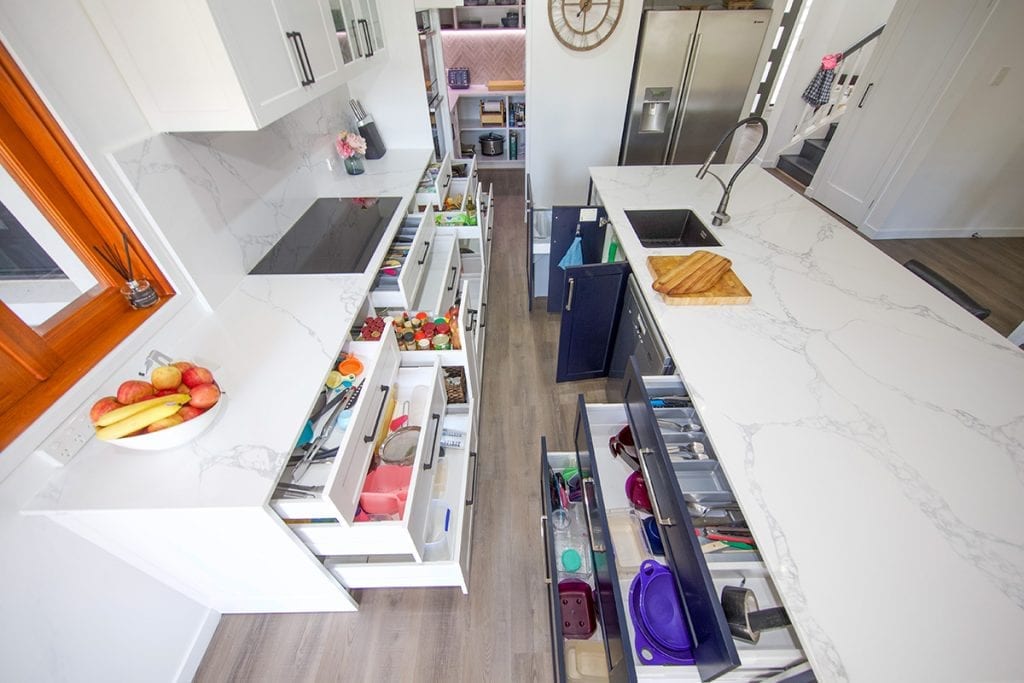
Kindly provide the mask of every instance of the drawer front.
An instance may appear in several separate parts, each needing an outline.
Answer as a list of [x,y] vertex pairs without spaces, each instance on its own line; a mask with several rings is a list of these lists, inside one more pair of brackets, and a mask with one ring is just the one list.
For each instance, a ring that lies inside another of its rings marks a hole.
[[[452,178],[450,156],[446,154],[443,160],[437,167],[437,172],[432,181],[428,182],[424,185],[422,181],[415,197],[416,210],[423,212],[427,207],[432,207],[436,210],[440,210],[451,186]],[[428,170],[425,176],[429,174]]]
[[446,289],[450,280],[450,269],[457,258],[457,244],[454,238],[435,234],[430,251],[430,259],[428,263],[419,295],[407,309],[410,314],[422,311],[429,314],[444,315],[448,311],[448,306],[444,306],[447,296]]
[[635,358],[631,358],[622,387],[627,415],[663,543],[667,562],[672,570],[689,619],[695,646],[693,650],[699,672],[703,681],[709,681],[731,670],[741,663],[713,581],[703,554],[651,406],[650,399]]
[[[406,252],[403,263],[394,283],[381,281],[370,292],[370,302],[374,307],[394,307],[411,308],[415,302],[420,290],[435,239],[435,228],[432,209],[428,207],[426,211],[418,217],[419,224],[411,243],[400,245]],[[396,238],[395,247],[400,238]]]
[[[566,682],[561,609],[557,584],[557,570],[554,540],[554,531],[551,523],[552,505],[549,483],[553,473],[546,442],[546,438],[541,436],[540,476],[541,510],[541,529],[544,549],[545,569],[545,583],[548,594],[549,620],[551,628],[551,646],[554,680],[560,683]],[[568,454],[554,455],[555,467],[566,467],[569,461]]]
[[441,303],[437,310],[438,314],[444,314],[453,306],[458,292],[458,288],[461,280],[462,268],[461,261],[459,257],[457,242],[455,243],[450,254],[450,257],[444,269],[444,274],[445,280],[441,295]]

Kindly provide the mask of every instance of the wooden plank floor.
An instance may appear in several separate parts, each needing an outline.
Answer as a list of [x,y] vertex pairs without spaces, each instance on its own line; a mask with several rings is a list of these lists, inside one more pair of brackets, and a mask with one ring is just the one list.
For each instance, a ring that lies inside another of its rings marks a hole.
[[[548,620],[539,519],[539,439],[546,434],[551,450],[571,450],[577,393],[597,402],[608,400],[602,380],[558,385],[554,383],[558,319],[537,306],[528,314],[524,279],[523,174],[517,171],[481,172],[481,180],[494,183],[496,216],[492,257],[478,482],[470,596],[451,588],[357,591],[360,611],[354,614],[224,615],[197,674],[197,681],[448,681],[546,681],[551,679]],[[901,261],[915,257],[937,268],[993,310],[992,325],[1006,335],[1024,316],[1021,298],[1024,269],[1024,240],[905,240],[874,243]]]

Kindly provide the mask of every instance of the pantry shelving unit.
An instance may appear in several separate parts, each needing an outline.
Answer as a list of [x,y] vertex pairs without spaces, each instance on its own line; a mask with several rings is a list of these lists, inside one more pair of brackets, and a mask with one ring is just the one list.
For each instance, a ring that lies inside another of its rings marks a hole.
[[[453,8],[439,10],[441,28],[448,30],[487,29],[508,30],[525,28],[525,18],[526,2],[522,0],[508,4],[496,4],[495,0],[487,0],[479,4],[470,4],[471,0],[465,2],[464,6],[457,6]],[[518,21],[509,26],[503,26],[501,19],[507,17],[509,12],[518,12]]]
[[[455,150],[459,159],[469,158],[470,154],[463,152],[472,146],[478,168],[525,168],[526,150],[526,115],[517,120],[513,117],[515,110],[521,106],[525,112],[525,91],[491,91],[481,85],[462,90],[448,90],[452,107],[452,120],[457,144]],[[488,125],[481,123],[480,106],[482,101],[499,101],[503,103],[504,118],[503,125]],[[501,155],[489,156],[482,153],[479,137],[488,133],[496,133],[504,138],[503,151]],[[514,136],[516,140],[514,153],[512,142]]]

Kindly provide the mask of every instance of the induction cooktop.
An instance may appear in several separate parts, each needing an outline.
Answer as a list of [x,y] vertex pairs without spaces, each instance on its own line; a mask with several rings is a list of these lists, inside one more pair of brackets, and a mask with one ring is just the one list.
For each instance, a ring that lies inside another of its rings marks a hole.
[[401,197],[372,197],[368,198],[318,198],[250,272],[250,274],[331,274],[360,273],[364,271],[401,202]]

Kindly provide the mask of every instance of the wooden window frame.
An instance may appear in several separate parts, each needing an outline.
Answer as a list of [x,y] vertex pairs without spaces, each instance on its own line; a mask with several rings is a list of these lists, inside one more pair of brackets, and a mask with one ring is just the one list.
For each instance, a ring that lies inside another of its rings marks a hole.
[[[96,279],[98,283],[41,325],[31,328],[0,302],[0,358],[10,368],[18,368],[17,376],[29,378],[11,380],[23,393],[20,399],[0,413],[0,449],[5,448],[78,380],[174,295],[174,290],[104,190],[4,46],[0,44],[0,162]],[[122,246],[122,235],[127,236],[135,278],[148,280],[160,297],[160,303],[146,309],[132,310],[120,291],[125,280],[94,251],[93,247]]]

